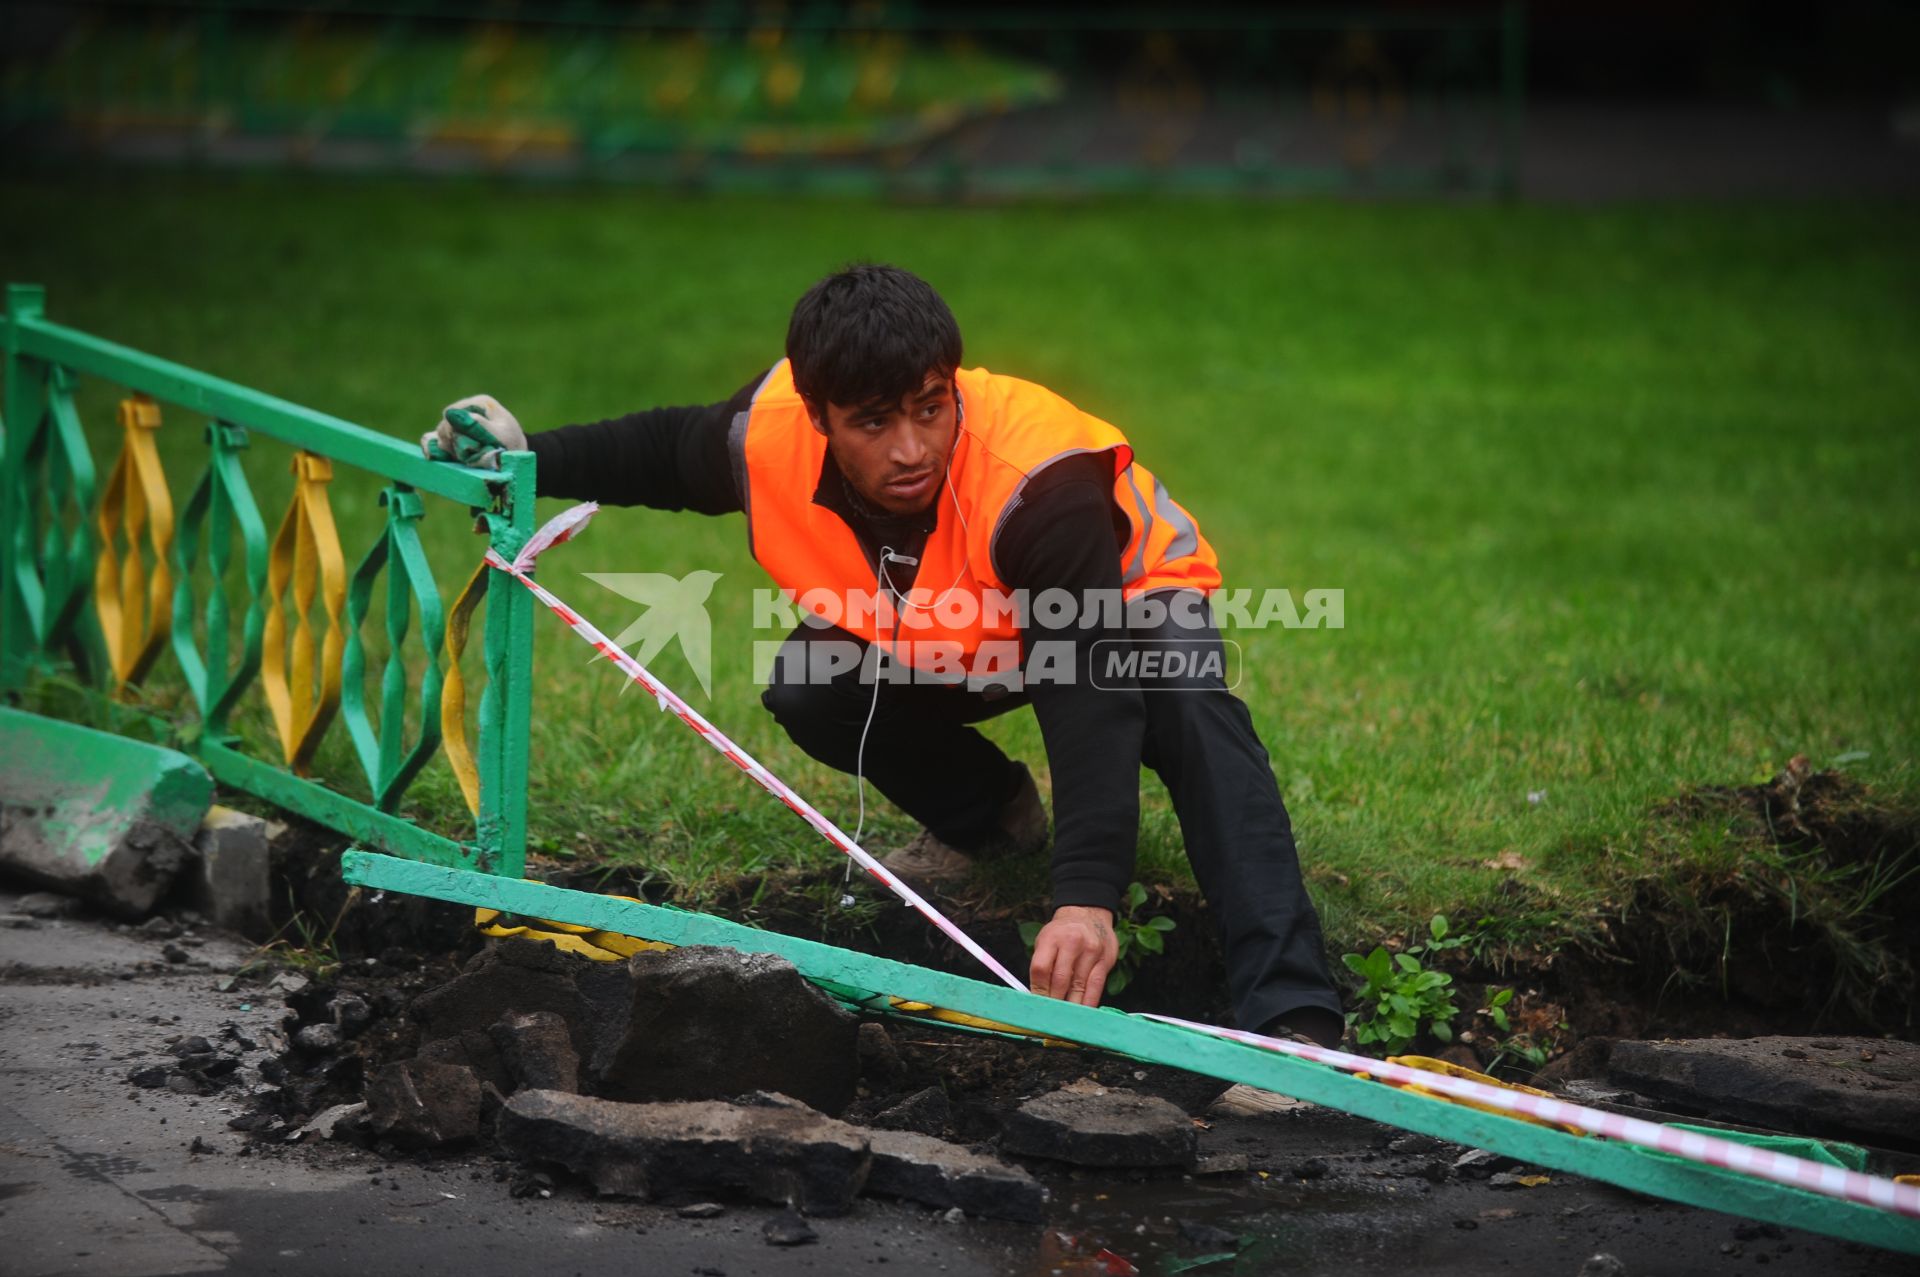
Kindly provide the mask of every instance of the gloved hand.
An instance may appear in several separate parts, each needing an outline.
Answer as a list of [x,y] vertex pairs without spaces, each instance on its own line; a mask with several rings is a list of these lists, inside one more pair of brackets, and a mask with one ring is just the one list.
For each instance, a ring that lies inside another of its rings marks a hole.
[[491,395],[473,395],[459,400],[447,407],[435,429],[422,435],[420,444],[423,455],[432,460],[450,461],[462,465],[499,469],[499,452],[527,450],[526,435],[513,415]]

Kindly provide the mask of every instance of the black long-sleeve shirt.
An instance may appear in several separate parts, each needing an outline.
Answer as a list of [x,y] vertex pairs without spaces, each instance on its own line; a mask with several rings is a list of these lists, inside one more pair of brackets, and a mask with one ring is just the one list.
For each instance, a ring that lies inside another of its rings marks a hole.
[[[1138,828],[1139,772],[1145,716],[1141,693],[1129,687],[1095,687],[1091,678],[1094,643],[1126,640],[1125,630],[1091,627],[1054,634],[1075,644],[1076,674],[1071,683],[1044,679],[1027,686],[1049,758],[1054,804],[1053,905],[1084,905],[1117,910],[1132,875]],[[717,515],[745,510],[744,476],[736,473],[728,436],[737,415],[749,410],[758,375],[726,401],[700,406],[655,408],[612,419],[551,430],[531,436],[540,495]],[[1006,586],[1030,593],[1058,587],[1086,599],[1089,591],[1120,592],[1125,524],[1113,504],[1111,463],[1102,456],[1067,458],[1041,472],[1022,493],[996,539],[996,565]],[[847,519],[871,559],[883,544],[915,557],[936,516],[937,506],[921,515],[892,516],[865,509],[828,456],[815,498]],[[890,561],[889,578],[902,591],[911,584],[910,567]]]

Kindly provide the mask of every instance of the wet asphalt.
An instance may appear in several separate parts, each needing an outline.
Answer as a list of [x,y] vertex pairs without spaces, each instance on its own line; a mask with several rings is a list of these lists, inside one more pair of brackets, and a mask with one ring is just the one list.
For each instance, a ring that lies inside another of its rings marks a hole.
[[[278,1024],[283,1007],[253,984],[220,989],[251,948],[219,936],[186,946],[187,962],[167,962],[157,941],[80,918],[0,928],[0,1274],[53,1275],[436,1273],[673,1274],[712,1277],[810,1273],[1140,1274],[1577,1273],[1594,1254],[1615,1256],[1624,1275],[1920,1273],[1920,1260],[1649,1199],[1556,1172],[1535,1188],[1503,1188],[1445,1173],[1454,1151],[1395,1142],[1400,1132],[1322,1109],[1216,1121],[1202,1132],[1202,1152],[1222,1173],[1133,1177],[1036,1166],[1054,1193],[1047,1225],[958,1220],[909,1204],[863,1198],[849,1216],[810,1221],[818,1239],[796,1247],[771,1246],[762,1233],[779,1209],[735,1202],[713,1220],[682,1219],[671,1207],[596,1198],[562,1177],[547,1197],[512,1197],[504,1165],[483,1151],[424,1160],[398,1159],[327,1141],[254,1148],[226,1123],[243,1110],[244,1085],[207,1098],[129,1086],[129,1070],[167,1060],[165,1037],[186,1032],[214,1037],[226,1023],[253,1037]],[[12,914],[13,893],[0,893],[0,915]]]

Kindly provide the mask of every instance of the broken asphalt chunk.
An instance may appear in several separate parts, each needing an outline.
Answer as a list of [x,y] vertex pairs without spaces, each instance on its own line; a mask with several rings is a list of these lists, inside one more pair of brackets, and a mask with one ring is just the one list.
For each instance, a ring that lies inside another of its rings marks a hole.
[[350,1035],[356,1032],[372,1019],[373,1010],[364,998],[352,993],[340,993],[330,1000],[327,1009],[334,1023],[344,1033]]
[[328,1139],[337,1139],[355,1127],[367,1121],[368,1108],[364,1102],[334,1105],[317,1114],[298,1131],[297,1136],[316,1136]]
[[81,911],[81,902],[70,896],[53,892],[32,892],[21,896],[15,903],[17,913],[36,920],[53,920],[73,917]]
[[565,1020],[551,1011],[528,1012],[510,1012],[490,1027],[489,1036],[511,1078],[513,1089],[549,1090],[571,1092],[579,1091],[579,1063]]
[[[490,1027],[508,1013],[546,1011],[557,1015],[566,1023],[577,1058],[584,1064],[594,1059],[597,1051],[610,1051],[624,1033],[631,996],[629,975],[625,964],[596,962],[536,941],[515,938],[499,940],[470,960],[455,978],[418,996],[409,1011],[422,1025],[422,1055],[428,1045],[449,1038],[462,1038],[465,1051],[499,1058],[489,1036]],[[502,1064],[498,1084],[509,1084]]]
[[632,993],[620,1038],[596,1064],[598,1094],[629,1101],[716,1099],[759,1090],[778,1091],[828,1114],[839,1114],[854,1097],[859,1069],[858,1021],[808,981],[784,958],[707,946],[689,946],[667,951],[640,952],[631,959]]
[[796,1206],[810,1215],[844,1214],[866,1182],[872,1161],[867,1140],[860,1130],[802,1106],[747,1106],[715,1101],[675,1101],[639,1104],[528,1089],[513,1096],[499,1114],[497,1131],[502,1148],[521,1160],[557,1163],[586,1177],[601,1194],[651,1198],[659,1195],[730,1191],[775,1204]]
[[1165,1100],[1128,1091],[1070,1086],[1027,1101],[1008,1117],[1002,1132],[1002,1148],[1014,1154],[1048,1158],[1084,1166],[1123,1167],[1187,1167],[1194,1161],[1199,1133],[1183,1110]]
[[341,1031],[336,1025],[327,1023],[305,1025],[294,1034],[294,1044],[303,1051],[313,1054],[322,1054],[338,1049],[344,1040]]
[[469,1070],[450,1064],[418,1059],[387,1064],[374,1073],[366,1085],[365,1100],[369,1124],[374,1134],[405,1142],[437,1147],[473,1139],[479,1132],[482,1098],[480,1084]]
[[1716,1117],[1800,1133],[1852,1137],[1894,1146],[1914,1146],[1920,1129],[1920,1044],[1884,1039],[1768,1037],[1615,1043],[1608,1061],[1608,1078],[1618,1085]]
[[883,1025],[872,1021],[863,1021],[857,1027],[857,1048],[862,1075],[872,1081],[883,1083],[890,1082],[902,1074],[905,1067],[889,1033]]
[[769,1244],[779,1246],[792,1246],[817,1241],[818,1234],[799,1213],[787,1210],[767,1220],[763,1226],[763,1236]]
[[868,1125],[881,1129],[911,1131],[932,1136],[940,1135],[952,1125],[952,1110],[945,1092],[938,1087],[928,1087],[906,1097],[873,1117]]
[[877,1130],[868,1132],[873,1164],[866,1185],[868,1192],[907,1199],[938,1208],[958,1208],[970,1215],[1033,1223],[1043,1222],[1048,1190],[1025,1171],[995,1158],[927,1135],[910,1132]]

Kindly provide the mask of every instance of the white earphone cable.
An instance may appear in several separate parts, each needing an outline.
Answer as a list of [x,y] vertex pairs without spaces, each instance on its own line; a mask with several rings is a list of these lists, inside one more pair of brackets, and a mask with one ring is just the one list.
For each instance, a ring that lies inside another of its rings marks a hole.
[[[876,590],[894,599],[898,609],[930,610],[940,604],[954,590],[970,568],[970,529],[952,482],[952,454],[943,467],[943,481],[962,529],[963,562],[950,583],[933,602],[924,605],[914,604],[893,585],[887,573],[887,561],[918,562],[895,552],[891,546],[882,546],[876,560]],[[871,644],[874,653],[873,690],[856,753],[857,820],[853,840],[858,845],[863,834],[866,811],[865,798],[864,755],[876,711],[881,683],[880,662],[885,656],[877,644]],[[956,390],[957,433],[954,451],[959,449],[959,436],[967,434],[964,424],[964,407]],[[843,874],[842,907],[852,904],[852,895],[847,894],[852,865],[850,860]],[[893,642],[897,647],[900,619],[896,613]]]

